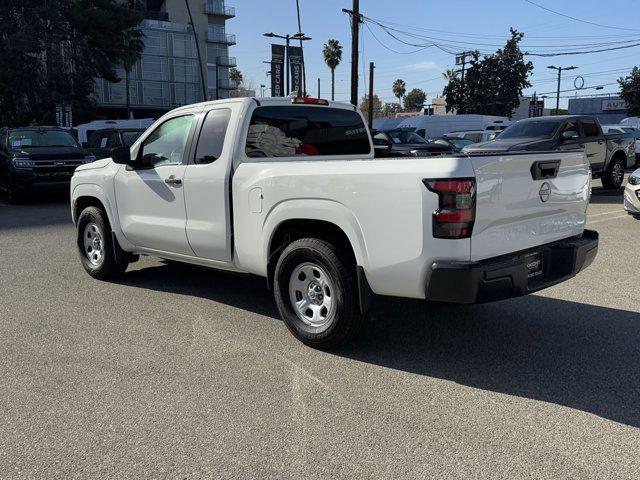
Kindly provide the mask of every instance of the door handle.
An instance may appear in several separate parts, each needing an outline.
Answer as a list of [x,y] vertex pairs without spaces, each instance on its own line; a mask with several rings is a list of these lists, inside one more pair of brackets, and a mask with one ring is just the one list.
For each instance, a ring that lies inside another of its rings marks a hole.
[[180,185],[182,184],[182,180],[178,178],[175,178],[172,174],[171,176],[167,178],[164,180],[166,184],[173,185]]

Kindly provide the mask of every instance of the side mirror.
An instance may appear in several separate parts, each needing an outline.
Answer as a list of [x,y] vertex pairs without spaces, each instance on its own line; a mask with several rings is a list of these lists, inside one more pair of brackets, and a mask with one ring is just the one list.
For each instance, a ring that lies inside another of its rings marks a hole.
[[381,150],[390,149],[392,148],[392,143],[385,139],[375,139],[373,140],[374,148]]
[[130,148],[122,146],[120,147],[116,147],[111,150],[111,157],[115,164],[122,164],[132,166],[136,163],[132,160],[131,155]]
[[568,130],[563,132],[562,133],[562,139],[565,140],[573,140],[578,139],[578,134],[576,131],[572,130]]

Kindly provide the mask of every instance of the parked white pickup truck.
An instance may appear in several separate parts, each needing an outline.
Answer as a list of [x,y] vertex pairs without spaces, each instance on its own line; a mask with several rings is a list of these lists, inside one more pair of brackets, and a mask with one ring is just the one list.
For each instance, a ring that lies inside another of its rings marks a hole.
[[523,295],[569,279],[590,264],[597,253],[598,233],[585,229],[586,211],[590,196],[590,171],[583,152],[515,153],[429,158],[375,159],[371,139],[360,113],[351,105],[316,99],[260,99],[242,98],[203,103],[179,108],[160,118],[131,148],[119,147],[112,151],[112,157],[79,167],[72,178],[72,216],[77,228],[77,244],[84,269],[95,278],[106,279],[119,275],[141,254],[266,277],[286,325],[299,340],[316,348],[330,348],[348,341],[358,329],[374,295],[408,297],[438,302],[476,303]]

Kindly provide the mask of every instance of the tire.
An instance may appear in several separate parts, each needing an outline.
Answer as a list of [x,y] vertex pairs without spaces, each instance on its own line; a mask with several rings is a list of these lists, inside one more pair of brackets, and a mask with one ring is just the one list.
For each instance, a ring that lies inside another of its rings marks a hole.
[[9,204],[16,205],[22,203],[23,197],[17,192],[13,182],[13,178],[10,176],[7,183],[6,196],[7,201]]
[[77,245],[82,265],[89,275],[100,280],[106,280],[116,278],[123,274],[128,266],[128,262],[120,263],[116,261],[111,229],[105,211],[95,207],[87,207],[81,212],[77,224]]
[[[363,319],[359,309],[355,262],[346,254],[327,241],[312,238],[303,238],[293,242],[284,249],[277,262],[274,274],[274,293],[277,307],[285,324],[295,337],[308,346],[320,349],[330,349],[343,345],[353,338],[361,326]],[[294,300],[301,302],[299,308]]]
[[613,159],[601,179],[604,188],[608,190],[616,190],[620,189],[623,183],[626,164],[626,160],[620,157]]

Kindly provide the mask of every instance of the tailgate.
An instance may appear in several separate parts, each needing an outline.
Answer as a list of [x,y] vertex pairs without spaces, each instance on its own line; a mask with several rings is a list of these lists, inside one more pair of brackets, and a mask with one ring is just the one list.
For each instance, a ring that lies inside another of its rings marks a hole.
[[506,153],[494,155],[471,156],[470,160],[475,172],[477,184],[476,218],[471,239],[471,260],[476,261],[527,249],[566,238],[581,234],[585,226],[586,214],[590,193],[590,175],[589,166],[583,152],[555,152],[551,153]]

